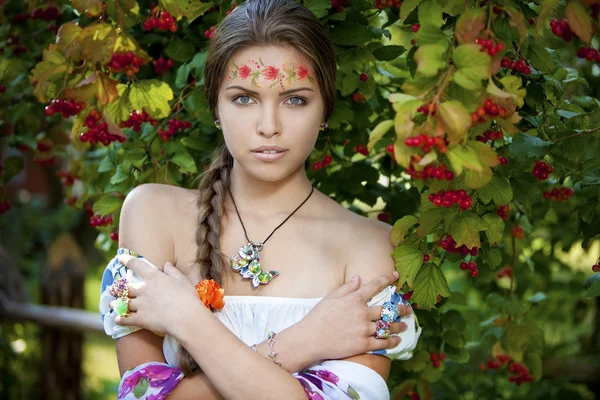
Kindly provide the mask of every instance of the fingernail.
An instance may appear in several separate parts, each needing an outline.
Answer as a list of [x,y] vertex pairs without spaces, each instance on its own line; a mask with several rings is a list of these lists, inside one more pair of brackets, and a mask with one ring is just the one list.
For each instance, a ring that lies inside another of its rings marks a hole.
[[350,280],[351,281],[356,281],[358,279],[358,275],[354,275]]
[[170,262],[166,262],[165,265],[166,266],[172,267],[174,265]]
[[394,277],[397,278],[399,277],[399,273],[396,271],[394,271],[393,274]]

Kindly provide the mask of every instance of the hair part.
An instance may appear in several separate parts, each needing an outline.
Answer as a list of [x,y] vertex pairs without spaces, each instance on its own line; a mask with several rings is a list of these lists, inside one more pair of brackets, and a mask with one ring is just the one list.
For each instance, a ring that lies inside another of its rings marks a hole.
[[[330,117],[334,108],[336,85],[336,63],[335,52],[326,29],[310,10],[293,0],[250,0],[238,6],[218,25],[211,38],[204,75],[206,97],[213,116],[218,119],[218,107],[219,91],[227,71],[227,65],[235,53],[243,49],[254,46],[288,45],[293,47],[311,62],[324,104],[324,121]],[[208,169],[202,176],[198,189],[198,207],[199,211],[196,238],[197,250],[196,261],[200,267],[202,279],[212,279],[221,284],[223,271],[230,267],[220,249],[221,220],[224,213],[224,206],[230,183],[230,174],[234,159],[224,144],[217,152],[214,160]],[[179,346],[178,353],[178,364],[187,377],[200,370],[191,356],[183,347]]]

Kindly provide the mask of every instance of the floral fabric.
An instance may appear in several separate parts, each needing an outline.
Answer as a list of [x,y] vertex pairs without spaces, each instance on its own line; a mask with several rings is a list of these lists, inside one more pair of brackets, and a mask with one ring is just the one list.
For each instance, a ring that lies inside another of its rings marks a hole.
[[149,362],[140,365],[125,373],[120,382],[118,392],[118,400],[162,400],[167,398],[167,397],[184,377],[183,372],[177,368],[158,362]]

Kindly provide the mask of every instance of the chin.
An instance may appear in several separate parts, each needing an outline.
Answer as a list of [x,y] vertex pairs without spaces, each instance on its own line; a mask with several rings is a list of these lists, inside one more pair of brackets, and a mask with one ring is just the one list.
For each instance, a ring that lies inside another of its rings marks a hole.
[[273,162],[265,162],[254,158],[254,156],[250,155],[251,158],[245,160],[238,164],[244,171],[246,173],[256,180],[272,183],[282,181],[299,172],[304,173],[304,160],[293,160],[291,157],[287,160],[284,159]]

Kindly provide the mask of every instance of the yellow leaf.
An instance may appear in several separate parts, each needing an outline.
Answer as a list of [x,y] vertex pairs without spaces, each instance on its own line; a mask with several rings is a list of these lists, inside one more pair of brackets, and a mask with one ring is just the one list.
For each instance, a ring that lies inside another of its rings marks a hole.
[[512,6],[504,6],[503,9],[509,17],[509,25],[515,27],[519,33],[519,43],[521,43],[525,40],[527,33],[527,27],[524,16],[518,9]]
[[77,62],[81,60],[81,52],[82,50],[81,45],[78,40],[83,29],[75,23],[70,21],[60,26],[57,35],[56,45],[58,50],[62,52],[68,57]]
[[157,119],[166,118],[170,113],[170,108],[169,101],[173,99],[173,93],[171,87],[165,82],[153,79],[139,81],[132,84],[129,96],[129,100],[134,108],[139,111],[144,110],[153,118]]
[[572,31],[585,43],[590,43],[594,34],[594,27],[592,24],[588,11],[577,1],[568,1],[565,11],[565,16]]
[[486,11],[482,8],[471,8],[464,13],[461,14],[456,23],[455,31],[455,35],[459,43],[460,44],[473,43],[480,33],[486,26],[487,18]]
[[62,80],[67,69],[66,57],[59,51],[56,49],[56,45],[50,45],[48,49],[44,50],[43,55],[43,61],[39,62],[34,68],[30,77],[30,83],[36,83],[34,94],[40,102],[45,103],[47,102],[56,95],[56,82]]
[[97,98],[99,103],[104,105],[113,102],[118,96],[117,81],[100,72],[94,72],[89,76],[78,84],[74,89],[65,89],[66,95],[70,98],[85,102],[86,102],[93,97]]
[[368,150],[371,151],[375,145],[389,130],[394,125],[394,121],[390,119],[390,120],[381,121],[372,131],[369,137],[369,140],[367,146]]
[[462,104],[461,102],[454,100],[441,103],[438,107],[436,117],[437,122],[446,132],[450,144],[455,144],[460,142],[466,137],[468,130],[471,126],[471,115]]
[[103,65],[109,63],[112,57],[116,41],[117,35],[115,30],[111,25],[101,22],[86,27],[82,31],[79,37],[79,42],[82,47],[82,58],[93,63],[97,62]]

